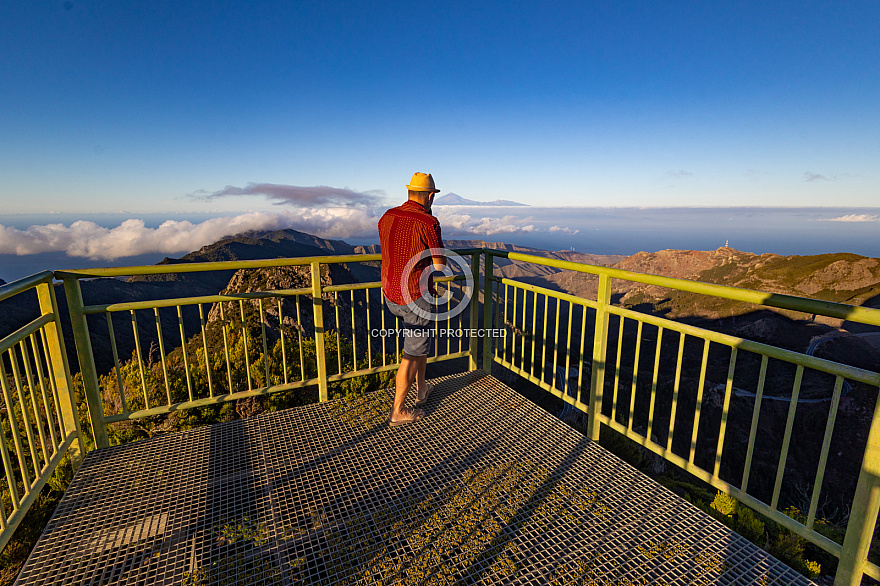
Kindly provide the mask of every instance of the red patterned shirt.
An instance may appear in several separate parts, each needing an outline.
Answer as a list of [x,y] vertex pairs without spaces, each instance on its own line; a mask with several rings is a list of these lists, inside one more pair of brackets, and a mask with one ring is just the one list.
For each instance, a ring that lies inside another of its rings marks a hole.
[[[401,291],[401,279],[405,266],[411,258],[430,248],[443,248],[439,221],[425,210],[417,201],[409,200],[401,206],[390,209],[383,215],[378,224],[382,257],[381,270],[381,279],[383,292],[390,301],[400,305],[405,305],[406,301]],[[427,256],[416,264],[410,273],[408,281],[408,289],[412,301],[419,298],[423,295],[419,288],[419,279],[423,270],[431,264],[431,257]],[[429,289],[434,295],[433,279],[429,278]]]

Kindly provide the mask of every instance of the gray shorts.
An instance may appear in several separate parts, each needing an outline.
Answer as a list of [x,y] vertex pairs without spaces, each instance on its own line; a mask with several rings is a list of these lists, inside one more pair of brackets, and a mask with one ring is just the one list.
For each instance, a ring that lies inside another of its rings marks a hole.
[[[386,303],[391,313],[403,320],[403,350],[407,355],[416,357],[421,356],[427,356],[430,352],[435,327],[433,321],[416,313],[406,305],[399,305],[385,298]],[[413,302],[420,308],[433,313],[434,306],[422,297]]]

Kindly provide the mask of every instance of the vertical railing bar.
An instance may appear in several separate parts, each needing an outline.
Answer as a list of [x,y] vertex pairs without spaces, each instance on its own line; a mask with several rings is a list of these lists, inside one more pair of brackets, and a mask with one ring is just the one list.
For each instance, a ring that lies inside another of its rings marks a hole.
[[[570,300],[568,303],[568,310],[567,314],[568,322],[566,348],[565,352],[566,356],[564,380],[565,390],[566,394],[569,394],[570,389],[569,380],[569,371],[571,359],[571,346],[572,324],[574,311],[574,305]],[[573,395],[577,399],[579,391],[578,391]],[[523,329],[525,329],[525,324],[523,324]]]
[[[28,412],[28,405],[24,395],[24,386],[21,379],[19,366],[14,347],[10,347],[9,351],[12,368],[20,405],[25,426],[26,435],[28,440],[28,446],[31,454],[35,472],[35,478],[34,483],[39,477],[39,472],[42,468],[37,454],[31,421]],[[22,357],[25,361],[27,357]]]
[[[447,329],[447,355],[451,353],[451,337],[449,333],[451,326],[451,319],[450,315],[451,307],[451,301],[454,297],[453,290],[453,283],[451,282],[446,285],[448,285],[447,289],[450,293],[450,297],[447,301],[447,317],[446,321]],[[384,366],[384,360],[383,363]]]
[[[358,369],[356,357],[356,334],[355,311],[355,292],[353,288],[350,292],[351,302],[351,323],[352,341],[353,363],[353,371],[357,371]],[[399,347],[396,354],[399,356]]]
[[480,293],[479,281],[481,253],[473,253],[471,256],[471,274],[473,277],[473,285],[470,294],[470,307],[468,324],[471,330],[471,334],[469,338],[469,371],[477,370],[479,363],[479,355],[478,357],[479,344],[477,335],[478,329],[478,320]]
[[[7,482],[10,488],[10,497],[12,508],[12,514],[20,508],[20,501],[17,488],[17,483],[14,477],[13,472],[12,462],[6,446],[5,437],[4,441],[0,442],[0,458],[3,462]],[[5,507],[0,510],[0,514],[3,524],[0,529],[5,528],[6,524],[6,518],[12,515],[6,515]],[[0,506],[2,506],[2,499],[0,499]]]
[[288,383],[288,365],[287,361],[285,339],[283,323],[282,304],[282,299],[280,298],[276,298],[278,309],[279,332],[282,355],[282,364],[284,385]]
[[797,366],[787,420],[777,472],[771,504],[771,508],[776,511],[781,490],[782,481],[784,476],[785,468],[795,416],[802,379],[804,369],[803,365],[799,364]]
[[58,425],[59,434],[58,435],[59,439],[63,439],[66,435],[64,429],[61,413],[61,401],[57,385],[54,374],[54,366],[45,328],[40,328],[41,341],[44,351],[49,376],[50,386],[55,407],[55,414]]
[[315,333],[315,350],[318,381],[319,402],[325,402],[329,400],[325,350],[325,328],[323,318],[323,303],[321,279],[321,261],[312,261],[311,266],[311,274],[313,317]]
[[187,385],[189,401],[193,401],[192,382],[191,372],[188,357],[186,340],[184,326],[184,321],[182,315],[182,309],[179,305],[176,307],[181,338],[181,350],[184,363]]
[[523,288],[522,315],[522,329],[520,330],[522,333],[522,342],[520,345],[520,353],[519,360],[520,368],[524,373],[526,368],[526,310],[529,304],[529,293]]
[[173,404],[170,391],[170,384],[167,369],[166,357],[164,347],[164,337],[162,331],[161,322],[158,308],[154,308],[155,319],[157,328],[158,338],[162,368],[168,402],[168,406]]
[[[15,416],[14,406],[11,393],[7,381],[7,377],[4,365],[0,356],[0,384],[2,388],[11,430],[16,451],[16,455],[24,482],[23,483],[24,491],[26,497],[30,492],[31,482],[27,471],[27,467],[25,459],[25,451],[22,445],[22,440],[18,428],[18,422]],[[13,479],[10,483],[10,488],[13,490],[17,483]],[[7,475],[12,473],[12,465],[7,466]],[[10,362],[14,362],[14,357],[10,354]],[[5,443],[5,437],[2,443]]]
[[[336,328],[337,346],[336,350],[338,367],[338,374],[342,374],[343,370],[342,365],[341,340],[341,322],[339,314],[339,299],[338,292],[334,291],[335,324]],[[385,340],[383,336],[382,347],[383,345],[383,367],[385,364]],[[384,328],[385,319],[384,310],[384,305],[382,308],[382,323]]]
[[[433,344],[434,350],[434,358],[439,357],[440,338],[439,333],[439,320],[434,320],[434,331],[435,343]],[[437,307],[439,310],[439,304]]]
[[224,305],[221,301],[220,307],[222,330],[227,371],[227,376],[228,390],[229,394],[234,393],[231,372],[231,362],[228,341],[228,325],[225,315]]
[[[20,467],[23,471],[27,471],[21,456],[22,450],[20,440],[18,436],[18,425],[15,417],[7,382],[5,369],[3,366],[2,355],[0,355],[0,383],[2,383],[2,390],[15,446]],[[12,462],[6,444],[5,433],[4,437],[0,438],[0,455],[4,464],[4,468],[13,508],[13,512],[19,509],[20,505],[20,497],[17,488],[17,482],[14,475]],[[25,476],[24,488],[27,495],[29,491],[29,480]]]
[[3,502],[3,498],[0,498],[0,531],[4,531],[7,527],[7,523],[6,521],[7,517],[6,508]]
[[[57,452],[57,440],[55,435],[51,409],[46,389],[43,365],[39,353],[39,348],[36,342],[34,332],[29,337],[34,362],[36,378],[39,382],[40,394],[42,398],[46,416],[46,425],[49,429],[50,441],[52,448],[52,456]],[[51,456],[46,451],[44,442],[44,451],[47,463]],[[40,431],[42,440],[43,425],[41,420]],[[32,385],[32,399],[36,385]],[[35,405],[40,405],[38,400]]]
[[112,313],[108,311],[105,315],[108,327],[108,334],[111,345],[111,349],[114,361],[114,367],[117,383],[117,388],[124,414],[129,413],[125,397],[124,388],[118,354],[118,350],[115,338],[115,334],[112,322]]
[[541,345],[540,374],[540,380],[544,382],[545,373],[544,368],[546,360],[547,324],[548,320],[549,302],[549,296],[545,293],[543,294],[545,301],[544,305],[543,324],[543,329]]
[[596,315],[594,330],[592,354],[588,428],[588,434],[591,440],[600,441],[600,417],[603,405],[604,387],[607,353],[608,325],[609,321],[607,308],[611,303],[611,296],[613,281],[607,274],[601,274],[599,278],[597,294]]
[[652,436],[652,432],[654,413],[656,401],[656,392],[659,373],[660,358],[664,329],[662,326],[658,328],[656,345],[655,350],[655,358],[653,367],[651,391],[648,414],[648,422],[647,426],[646,439],[650,440]]
[[366,328],[367,338],[366,336],[367,346],[368,368],[372,368],[372,340],[370,339],[371,323],[370,315],[371,311],[370,300],[370,290],[368,287],[365,291],[366,313]]
[[[621,315],[617,315],[617,354],[614,358],[614,392],[611,397],[611,421],[617,421],[617,397],[620,387],[620,357],[623,352],[623,326],[625,318]],[[584,307],[584,318],[586,318],[587,307]]]
[[741,489],[744,493],[747,492],[755,441],[756,441],[757,428],[768,364],[768,356],[763,354],[760,368],[752,417],[743,475],[741,485]]
[[732,346],[729,364],[728,375],[725,388],[719,432],[718,441],[716,449],[715,461],[713,475],[717,478],[719,477],[722,451],[724,441],[726,434],[726,427],[729,414],[729,407],[732,394],[733,384],[737,354],[737,348]]
[[[204,357],[205,361],[206,374],[209,390],[209,397],[213,398],[214,396],[211,370],[212,368],[210,356],[208,352],[206,330],[206,325],[203,306],[202,304],[198,304],[203,344]],[[225,344],[225,326],[223,316],[222,303],[220,303],[221,317],[221,324],[223,325],[224,341]]]
[[875,393],[876,397],[870,426],[854,495],[852,499],[849,517],[840,555],[834,582],[834,586],[859,586],[862,582],[863,572],[874,538],[880,506],[880,454],[880,393]]
[[301,372],[301,380],[305,381],[306,377],[304,363],[303,340],[303,331],[300,304],[300,297],[298,294],[295,298],[296,302],[297,320],[297,331],[298,335],[299,349]]
[[[508,308],[508,290],[509,286],[505,282],[504,287],[504,308],[503,319],[505,330],[509,329],[508,328],[507,312]],[[503,361],[508,361],[508,341],[506,338],[503,345],[503,351],[501,356]],[[512,341],[513,336],[510,336]],[[499,281],[499,288],[501,284]]]
[[138,360],[139,369],[146,409],[151,409],[146,383],[145,369],[144,368],[141,348],[135,310],[130,310],[132,321],[132,325],[135,342],[136,352]]
[[510,353],[509,360],[512,369],[517,367],[515,365],[516,353],[516,333],[517,327],[516,323],[517,309],[517,286],[511,286],[512,301],[511,308],[511,317],[510,319],[511,335]]
[[683,359],[683,355],[686,333],[679,332],[680,337],[676,365],[676,371],[674,383],[673,396],[670,414],[670,418],[666,449],[670,452],[672,444],[675,428],[675,420],[677,412],[677,405],[679,397],[680,383]]
[[826,425],[820,457],[809,510],[806,525],[807,529],[811,530],[814,524],[822,485],[823,484],[829,450],[844,380],[842,376],[837,376],[835,382],[828,418]]
[[530,354],[530,361],[531,363],[529,372],[531,376],[535,376],[535,372],[536,362],[535,358],[536,340],[537,305],[538,292],[533,290],[533,298],[532,309],[533,313],[532,318],[532,338]]
[[[501,282],[500,280],[496,282],[493,293],[493,305],[496,306],[501,302]],[[499,327],[503,325],[506,331],[506,324],[503,324],[504,320],[501,312],[495,311],[494,314],[494,321],[496,322],[496,326]],[[499,355],[499,350],[497,345],[494,345],[494,353],[496,358],[503,357],[507,341],[506,335],[505,337],[504,342],[505,347],[502,347],[501,353]],[[491,368],[491,361],[490,366]]]
[[699,378],[695,408],[695,412],[691,442],[689,457],[689,463],[693,465],[695,456],[696,444],[698,435],[702,403],[706,374],[710,342],[707,338],[704,342],[704,346],[701,365],[701,369]]
[[[494,293],[492,277],[494,264],[494,258],[488,252],[484,251],[483,309],[484,313],[483,320],[484,328],[482,366],[483,371],[487,374],[491,374],[492,369],[493,355],[492,347],[494,343],[493,337],[490,332],[491,327],[494,321],[493,314],[498,313],[493,309]],[[476,281],[475,286],[479,285],[478,275],[475,275]]]
[[629,410],[628,417],[628,430],[633,431],[635,400],[636,395],[640,358],[640,351],[642,338],[643,322],[639,319],[635,341],[635,349],[633,363],[633,371],[631,383],[631,389]]
[[248,335],[246,326],[246,322],[244,306],[244,300],[239,298],[239,303],[242,331],[242,337],[244,348],[244,353],[246,369],[248,389],[249,391],[253,389],[250,367],[249,354]]
[[557,297],[556,300],[556,310],[554,324],[554,342],[553,365],[553,379],[552,388],[556,389],[556,382],[558,371],[558,352],[559,344],[560,326],[561,298]]
[[265,387],[271,386],[270,373],[270,356],[268,348],[268,342],[266,332],[266,321],[264,307],[262,298],[258,298],[258,309],[261,328],[261,334],[263,346],[264,375],[265,377]]
[[[578,369],[578,387],[576,395],[576,398],[579,403],[584,403],[583,396],[583,372],[586,362],[584,354],[585,341],[586,337],[587,306],[582,304],[582,324],[578,357],[579,362]],[[590,401],[587,397],[587,403]]]
[[[74,338],[84,393],[96,448],[110,447],[99,380],[95,365],[95,359],[89,333],[88,321],[84,311],[84,305],[80,283],[75,276],[62,277],[72,331]],[[75,436],[71,444],[70,455],[73,470],[79,469],[86,446],[82,436],[72,379],[66,353],[60,317],[53,284],[45,283],[38,286],[38,297],[41,310],[44,315],[50,313],[56,318],[46,326],[51,334],[49,340],[54,358],[56,381],[64,390],[60,392],[65,430],[66,434]]]
[[[44,315],[50,315],[54,318],[43,327],[44,338],[52,371],[52,379],[58,402],[58,418],[64,440],[71,440],[68,450],[72,470],[76,472],[81,465],[85,446],[74,396],[74,389],[66,352],[59,311],[53,283],[48,282],[38,285],[36,289],[40,311]],[[65,278],[64,283],[70,320],[80,364],[81,379],[96,447],[109,447],[109,442],[94,365],[94,359],[88,334],[87,320],[82,312],[83,302],[78,280]]]
[[[27,351],[27,346],[24,340],[21,340],[20,345],[31,402],[34,411],[35,423],[38,433],[43,454],[43,458],[46,465],[49,463],[50,457],[47,447],[43,424],[36,393],[36,385],[34,384],[33,371]],[[41,471],[46,467],[41,465],[40,469]]]

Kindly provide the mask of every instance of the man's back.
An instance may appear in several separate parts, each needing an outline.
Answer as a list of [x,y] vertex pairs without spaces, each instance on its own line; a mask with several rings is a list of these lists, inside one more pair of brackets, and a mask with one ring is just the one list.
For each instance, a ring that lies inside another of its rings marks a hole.
[[[421,204],[411,199],[400,206],[388,210],[381,218],[378,225],[382,257],[381,270],[382,289],[388,299],[399,305],[407,304],[400,286],[404,269],[410,260],[429,248],[443,248],[440,225],[438,220],[424,209]],[[423,296],[419,286],[419,278],[422,272],[431,262],[431,256],[426,256],[413,267],[408,280],[408,290],[411,301]]]

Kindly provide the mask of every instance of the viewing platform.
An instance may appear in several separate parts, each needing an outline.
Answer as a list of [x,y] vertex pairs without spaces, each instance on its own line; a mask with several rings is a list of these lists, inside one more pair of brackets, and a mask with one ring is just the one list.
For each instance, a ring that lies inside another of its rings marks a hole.
[[[43,272],[0,287],[0,314],[8,325],[0,342],[0,461],[0,553],[11,542],[26,553],[35,539],[19,540],[23,530],[41,527],[28,512],[44,510],[47,485],[63,496],[14,584],[22,585],[418,584],[674,585],[715,584],[811,584],[810,575],[845,586],[880,579],[875,535],[880,504],[880,369],[861,362],[862,368],[717,330],[709,320],[675,320],[620,300],[623,288],[644,287],[671,291],[692,306],[733,303],[877,328],[880,309],[672,278],[490,249],[458,250],[457,273],[436,279],[451,295],[432,329],[437,334],[427,365],[438,370],[424,421],[391,428],[388,424],[393,378],[402,354],[397,322],[382,302],[377,253]],[[705,495],[688,502],[599,445],[609,437],[669,471]],[[577,296],[504,276],[512,261],[567,271],[593,293]],[[831,503],[846,513],[831,523],[825,519]],[[552,401],[555,415],[538,406]]]
[[19,578],[18,585],[133,584],[181,585],[210,584],[668,584],[811,584],[808,580],[480,370],[436,379],[423,421],[391,429],[386,423],[393,394],[381,390],[360,398],[310,405],[89,452]]

